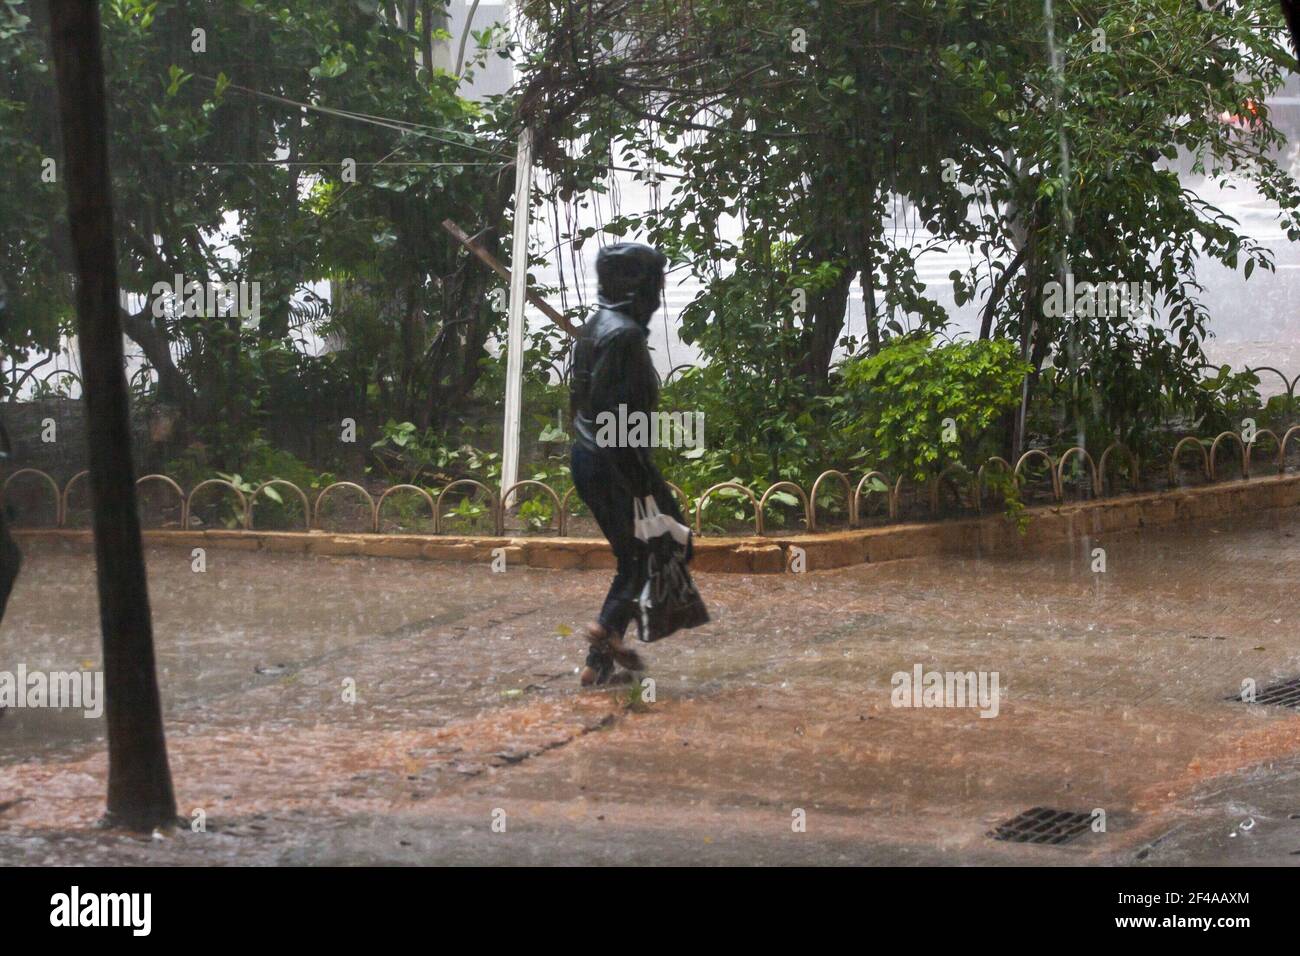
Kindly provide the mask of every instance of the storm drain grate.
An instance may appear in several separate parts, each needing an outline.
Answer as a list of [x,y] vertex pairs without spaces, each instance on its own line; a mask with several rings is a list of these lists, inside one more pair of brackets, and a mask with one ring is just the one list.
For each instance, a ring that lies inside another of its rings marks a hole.
[[[1300,677],[1298,677],[1271,685],[1257,692],[1254,700],[1249,703],[1296,708],[1300,708]],[[1241,700],[1240,695],[1235,695],[1229,699]]]
[[994,839],[1011,842],[1058,845],[1069,841],[1089,830],[1092,818],[1090,814],[1037,807],[1025,811],[997,826],[986,834]]

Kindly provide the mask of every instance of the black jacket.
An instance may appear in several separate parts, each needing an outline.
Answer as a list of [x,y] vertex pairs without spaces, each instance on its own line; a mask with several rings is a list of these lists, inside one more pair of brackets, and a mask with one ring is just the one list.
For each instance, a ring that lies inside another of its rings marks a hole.
[[663,286],[664,255],[650,247],[635,243],[621,243],[603,248],[596,259],[600,296],[598,306],[579,333],[574,352],[570,397],[576,443],[611,458],[628,491],[639,496],[657,492],[663,481],[651,461],[649,447],[630,447],[621,441],[611,444],[597,442],[602,413],[609,413],[617,422],[622,405],[624,418],[634,412],[653,414],[658,401],[658,382],[647,344],[649,319],[658,308]]

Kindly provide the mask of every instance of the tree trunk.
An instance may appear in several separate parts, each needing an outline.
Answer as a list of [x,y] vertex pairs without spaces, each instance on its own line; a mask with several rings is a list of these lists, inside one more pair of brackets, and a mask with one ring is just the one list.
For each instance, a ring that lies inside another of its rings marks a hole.
[[1010,262],[992,285],[982,318],[979,339],[984,342],[991,338],[994,315],[997,307],[1004,295],[1008,286],[1023,265],[1028,248],[1027,244],[1019,248]]
[[77,273],[77,332],[83,370],[100,612],[103,637],[109,769],[107,810],[109,822],[142,831],[176,823],[176,809],[165,746],[132,461],[112,218],[105,101],[98,4],[77,0],[50,0],[52,48],[56,71],[71,233]]
[[806,379],[815,394],[825,394],[828,388],[829,372],[835,349],[844,326],[850,289],[855,275],[851,269],[845,269],[838,280],[830,287],[812,298],[809,327],[805,331],[806,353],[799,371]]
[[197,400],[193,389],[173,360],[170,349],[170,342],[165,333],[154,325],[151,316],[152,298],[140,312],[132,314],[122,310],[120,315],[124,331],[141,349],[146,359],[158,374],[158,398],[160,402],[176,405],[186,417],[193,417],[197,409]]
[[425,81],[432,89],[433,83],[433,25],[431,0],[422,0],[420,14],[421,38],[421,59],[425,74]]
[[874,356],[881,350],[880,326],[875,289],[875,263],[872,254],[868,251],[863,259],[860,277],[860,283],[862,290],[866,333],[868,341],[867,354]]
[[1014,464],[1025,451],[1025,436],[1028,412],[1038,380],[1038,372],[1045,350],[1040,355],[1037,345],[1046,338],[1046,331],[1040,327],[1039,318],[1042,314],[1042,295],[1041,284],[1042,266],[1035,223],[1028,233],[1025,247],[1027,251],[1025,270],[1026,279],[1020,333],[1021,358],[1031,366],[1023,381],[1021,398],[1015,421],[1015,427],[1012,443],[1012,460]]

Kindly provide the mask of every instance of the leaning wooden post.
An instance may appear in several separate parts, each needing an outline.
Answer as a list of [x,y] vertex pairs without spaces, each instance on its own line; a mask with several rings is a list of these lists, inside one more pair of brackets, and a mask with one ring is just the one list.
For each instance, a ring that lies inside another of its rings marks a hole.
[[77,279],[77,331],[82,364],[104,666],[109,767],[107,819],[112,824],[143,831],[176,823],[176,808],[167,757],[155,663],[145,568],[137,510],[116,271],[107,144],[107,127],[98,4],[84,0],[50,0],[51,32],[64,152],[64,174]]

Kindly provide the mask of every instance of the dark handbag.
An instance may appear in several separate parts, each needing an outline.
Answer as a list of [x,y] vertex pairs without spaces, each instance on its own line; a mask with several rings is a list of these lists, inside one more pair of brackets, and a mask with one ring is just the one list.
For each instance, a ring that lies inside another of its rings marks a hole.
[[691,530],[671,516],[660,512],[653,494],[634,501],[634,518],[635,536],[645,544],[644,582],[637,600],[638,638],[644,642],[653,642],[668,636],[683,628],[693,628],[708,622],[710,618],[703,601],[691,578],[687,565],[691,542]]

